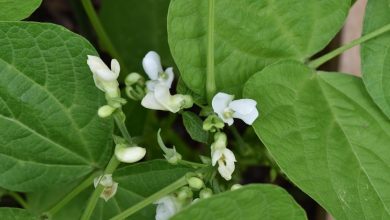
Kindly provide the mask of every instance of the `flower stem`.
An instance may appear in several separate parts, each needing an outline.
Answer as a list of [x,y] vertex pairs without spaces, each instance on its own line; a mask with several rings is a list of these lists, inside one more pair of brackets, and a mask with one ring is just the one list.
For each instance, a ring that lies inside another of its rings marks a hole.
[[62,209],[65,206],[75,197],[80,193],[90,186],[97,174],[95,171],[93,174],[92,174],[88,177],[81,183],[76,187],[69,193],[59,202],[48,211],[44,213],[44,215],[51,216],[52,216]]
[[[108,36],[108,35],[103,27],[91,1],[93,0],[81,0],[82,4],[87,15],[92,25],[92,26],[96,33],[98,38],[100,41],[104,49],[106,49],[109,54],[113,57],[119,60],[120,63],[124,63],[120,56],[118,52]],[[125,66],[124,67],[124,72],[128,72]]]
[[207,164],[203,164],[190,161],[185,160],[181,160],[178,162],[180,165],[189,166],[195,168],[209,167],[208,166]]
[[21,195],[15,192],[10,191],[6,193],[10,196],[20,204],[24,209],[28,209],[29,206],[28,206],[27,202],[23,199]]
[[124,114],[120,108],[117,112],[115,112],[113,116],[117,126],[119,129],[121,133],[126,140],[131,146],[134,142],[126,126],[122,117],[123,113]]
[[144,208],[157,200],[170,193],[171,193],[181,187],[186,185],[187,183],[185,176],[183,176],[183,177],[150,196],[146,198],[140,202],[131,207],[127,209],[121,213],[111,218],[110,220],[120,220],[125,219],[131,215]]
[[355,46],[367,41],[380,35],[388,31],[390,31],[390,24],[388,24],[360,38],[356,39],[345,45],[341,46],[341,47],[330,52],[312,61],[308,64],[311,68],[315,69],[335,57],[339,55],[345,51]]
[[209,9],[208,14],[208,41],[207,66],[206,87],[207,97],[210,104],[213,97],[216,92],[215,76],[214,65],[214,0],[209,0],[208,9]]
[[[89,220],[95,208],[99,198],[104,189],[104,188],[102,185],[98,184],[98,185],[92,194],[89,200],[86,208],[81,218],[81,220]],[[103,175],[108,174],[112,174],[116,169],[120,163],[117,159],[115,155],[113,155],[105,170]],[[92,180],[91,183],[93,182]]]

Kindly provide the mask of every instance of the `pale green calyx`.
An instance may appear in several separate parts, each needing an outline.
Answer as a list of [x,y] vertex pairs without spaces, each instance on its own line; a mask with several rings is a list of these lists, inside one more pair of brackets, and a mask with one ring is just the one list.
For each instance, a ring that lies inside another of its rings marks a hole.
[[159,129],[157,133],[157,140],[160,147],[163,151],[164,152],[164,156],[169,163],[173,164],[177,164],[182,158],[181,154],[179,154],[176,150],[174,145],[172,149],[167,147],[166,146],[163,141],[160,134],[161,133],[161,129]]
[[232,191],[242,188],[242,185],[240,184],[235,184],[231,186],[231,191]]
[[104,188],[103,192],[101,193],[100,197],[104,199],[106,202],[115,195],[118,187],[118,183],[112,180],[112,174],[106,174],[95,178],[94,181],[94,185],[95,189],[98,185],[102,185]]
[[196,190],[199,190],[203,188],[204,187],[204,183],[202,179],[192,176],[194,177],[189,177],[187,180],[188,183],[190,187]]
[[227,137],[225,133],[221,132],[216,132],[218,133],[215,133],[214,137],[214,141],[212,145],[211,146],[211,150],[214,151],[218,149],[223,149],[227,147]]
[[102,118],[105,118],[111,115],[112,115],[112,114],[116,109],[109,105],[105,105],[101,107],[100,107],[98,111],[98,116]]
[[224,123],[217,115],[213,114],[207,117],[203,123],[203,129],[207,131],[213,132],[217,132],[216,131],[223,128],[224,127]]

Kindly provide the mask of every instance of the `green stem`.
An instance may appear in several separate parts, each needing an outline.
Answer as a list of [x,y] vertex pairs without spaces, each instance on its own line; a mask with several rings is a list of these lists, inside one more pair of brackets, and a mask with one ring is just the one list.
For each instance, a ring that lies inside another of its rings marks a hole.
[[117,126],[119,129],[121,133],[126,140],[130,145],[134,144],[133,140],[129,132],[128,131],[126,126],[123,120],[122,119],[121,115],[123,115],[123,114],[122,110],[117,111],[119,112],[114,113],[114,115],[113,116]]
[[189,166],[194,167],[192,168],[197,168],[208,167],[208,165],[194,162],[189,161],[185,160],[180,160],[178,163],[182,165]]
[[360,38],[354,40],[349,43],[318,58],[312,61],[308,64],[311,68],[315,69],[335,57],[339,55],[345,51],[355,46],[367,41],[380,35],[388,31],[390,31],[390,24],[388,24]]
[[29,207],[27,203],[21,196],[21,195],[15,192],[9,191],[7,194],[10,196],[20,204],[24,209],[28,209],[28,207]]
[[111,218],[110,220],[120,220],[125,219],[131,215],[142,209],[161,198],[166,195],[173,192],[181,187],[186,185],[187,183],[185,176],[184,176],[173,183],[169,185],[145,199],[131,207],[127,209],[121,213]]
[[[92,0],[81,0],[82,4],[87,15],[102,45],[107,51],[111,56],[119,60],[119,63],[123,63],[123,61],[120,56],[118,52],[108,36],[108,35],[103,27],[91,1]],[[128,72],[124,66],[124,72]]]
[[229,126],[229,129],[233,135],[239,146],[239,148],[238,148],[242,154],[246,156],[251,154],[252,152],[253,154],[253,148],[252,150],[242,137],[235,126]]
[[216,92],[215,76],[214,65],[214,0],[209,0],[208,9],[209,7],[208,16],[208,43],[207,64],[207,70],[206,87],[207,97],[210,104],[213,97]]
[[52,216],[55,214],[65,206],[75,197],[87,188],[92,184],[94,179],[97,175],[96,171],[95,173],[92,174],[87,178],[80,184],[76,187],[69,193],[59,202],[48,211],[44,214],[48,216]]
[[[104,188],[102,185],[98,184],[98,185],[91,196],[89,200],[86,208],[81,218],[81,220],[89,220],[95,208],[100,196],[104,189]],[[112,174],[116,169],[120,163],[117,159],[115,155],[113,155],[105,170],[103,175],[108,174]]]

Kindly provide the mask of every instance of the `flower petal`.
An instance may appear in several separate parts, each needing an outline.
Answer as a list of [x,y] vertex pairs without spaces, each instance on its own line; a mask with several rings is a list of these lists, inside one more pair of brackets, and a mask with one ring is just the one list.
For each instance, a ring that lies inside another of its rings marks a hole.
[[168,110],[173,113],[175,113],[179,111],[180,110],[180,106],[178,104],[174,99],[170,93],[169,89],[166,85],[160,84],[155,85],[154,96],[158,103],[163,106]]
[[173,69],[174,68],[170,67],[166,69],[165,72],[168,76],[169,77],[165,80],[164,84],[168,86],[170,89],[172,84],[172,83],[174,79],[174,74]]
[[227,180],[231,180],[232,171],[228,169],[227,168],[222,162],[219,162],[218,170],[220,174],[223,178]]
[[125,163],[132,163],[136,162],[140,160],[144,157],[146,153],[146,149],[141,147],[135,146],[132,147],[118,148],[115,149],[115,154],[118,160]]
[[257,102],[251,99],[238,99],[240,100],[235,100],[229,103],[229,108],[230,108],[236,112],[237,112],[240,114],[244,115],[248,114],[253,111],[256,107]]
[[111,62],[111,69],[113,73],[117,75],[118,78],[120,71],[120,66],[119,62],[115,59],[112,59]]
[[106,64],[102,61],[100,57],[89,55],[88,56],[87,63],[92,73],[96,74],[96,71],[99,70],[108,70],[109,72],[109,69]]
[[142,64],[145,71],[149,78],[153,80],[157,80],[159,72],[163,72],[163,69],[162,69],[160,56],[155,52],[153,51],[151,51],[147,53],[143,59]]
[[113,73],[111,70],[107,69],[97,69],[95,75],[96,73],[96,76],[100,79],[98,80],[107,81],[116,81],[116,80],[118,76],[118,74]]
[[[221,93],[221,92],[215,95],[212,100],[212,105],[214,112],[218,114],[219,115],[223,115],[224,110],[228,107],[230,102],[233,100],[234,96],[225,93]],[[222,119],[224,118],[220,116]]]
[[172,196],[166,196],[156,201],[154,204],[157,204],[155,220],[167,220],[169,219],[180,210],[180,206],[176,200],[177,199]]
[[144,97],[141,102],[141,105],[145,107],[146,108],[156,110],[162,110],[164,111],[168,109],[166,108],[157,101],[154,95],[154,92],[148,92]]
[[252,125],[255,120],[256,120],[259,115],[258,111],[255,107],[255,109],[253,109],[253,111],[245,115],[240,114],[237,112],[236,111],[233,115],[234,118],[238,118],[244,121],[246,124],[251,125]]
[[222,156],[223,152],[221,151],[223,150],[217,149],[213,152],[212,153],[212,165],[215,166],[217,162]]

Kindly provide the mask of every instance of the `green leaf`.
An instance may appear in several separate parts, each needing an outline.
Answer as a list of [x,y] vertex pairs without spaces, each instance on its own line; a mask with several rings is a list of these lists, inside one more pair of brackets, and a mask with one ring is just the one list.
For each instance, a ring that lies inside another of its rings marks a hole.
[[[156,192],[180,178],[188,172],[193,171],[192,169],[182,166],[176,166],[168,164],[165,160],[155,160],[136,164],[118,169],[114,174],[113,179],[119,183],[117,194],[107,202],[101,199],[98,203],[97,207],[91,219],[108,219]],[[34,193],[29,196],[29,201],[35,213],[39,213],[43,212],[62,197],[62,195],[66,194],[69,190],[58,189],[58,191]],[[81,215],[91,193],[91,189],[86,191],[77,197],[54,217],[55,220],[79,219]],[[140,211],[126,219],[132,219],[136,220],[141,219],[154,219],[155,215],[155,205],[151,205]]]
[[171,219],[174,220],[202,220],[206,219],[221,220],[234,220],[238,219],[253,220],[261,219],[262,220],[302,220],[307,219],[304,211],[294,200],[288,193],[281,188],[273,185],[262,185],[258,184],[245,186],[237,190],[227,192],[199,201],[180,212]]
[[[363,79],[367,89],[377,105],[381,108],[386,115],[390,118],[390,31],[366,42],[362,44],[361,51]],[[364,35],[384,26],[390,24],[390,2],[387,0],[369,0],[367,4],[364,25],[363,35]]]
[[4,208],[0,208],[0,216],[2,220],[38,220],[38,218],[37,218],[28,212],[27,210],[14,208],[6,208],[2,207]]
[[102,120],[97,115],[97,110],[104,102],[104,96],[95,86],[90,72],[86,62],[88,54],[96,54],[94,48],[83,38],[59,26],[47,24],[20,22],[0,22],[0,172],[0,186],[14,191],[31,191],[55,186],[56,184],[73,181],[84,176],[97,168],[104,166],[111,152],[111,143],[112,125],[111,120]]
[[253,125],[256,132],[286,175],[300,188],[312,197],[326,209],[337,219],[390,219],[390,174],[388,170],[390,163],[390,124],[388,120],[371,100],[365,89],[361,79],[350,75],[335,73],[316,73],[302,64],[294,61],[287,61],[271,65],[253,76],[246,85],[244,91],[245,97],[256,99],[261,110],[261,116]]
[[207,131],[203,130],[203,122],[199,117],[199,116],[192,112],[187,111],[182,113],[183,121],[183,123],[188,133],[191,137],[192,139],[202,143],[206,143],[208,142],[208,138],[209,136]]
[[[326,1],[308,0],[269,0],[265,1],[253,0],[224,0],[215,2],[215,69],[217,90],[234,94],[239,98],[243,85],[251,75],[268,65],[282,59],[290,58],[303,61],[325,47],[340,29],[344,22],[351,4],[350,0],[330,0]],[[208,1],[190,0],[172,0],[169,8],[168,19],[168,39],[172,54],[187,86],[196,93],[204,96],[205,92],[208,21]]]
[[1,1],[0,2],[0,21],[16,21],[24,19],[30,16],[39,6],[41,4],[41,0],[3,0]]
[[103,0],[100,12],[100,17],[103,25],[119,54],[124,61],[124,65],[129,68],[129,71],[134,71],[143,72],[142,63],[142,59],[148,51],[152,50],[158,52],[161,57],[162,64],[166,66],[174,66],[167,41],[167,28],[166,19],[170,0]]

